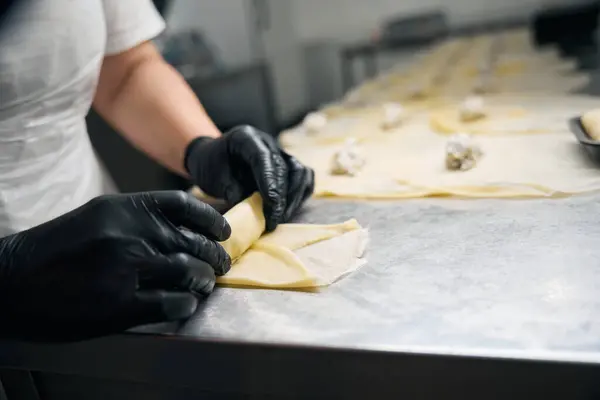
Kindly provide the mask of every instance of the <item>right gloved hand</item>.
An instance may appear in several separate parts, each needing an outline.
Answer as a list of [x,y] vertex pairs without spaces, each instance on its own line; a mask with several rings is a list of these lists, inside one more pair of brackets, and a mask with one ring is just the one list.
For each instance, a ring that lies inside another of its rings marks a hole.
[[314,190],[314,171],[302,164],[292,156],[286,153],[280,148],[275,139],[266,133],[250,126],[239,126],[229,131],[218,138],[198,137],[189,143],[185,153],[184,165],[198,187],[207,194],[213,197],[224,200],[231,205],[235,205],[257,191],[261,194],[266,225],[266,231],[271,232],[280,224],[289,220],[312,194]]
[[223,216],[212,208],[184,192],[166,191],[100,197],[65,215],[29,230],[0,239],[0,335],[25,340],[59,341],[76,340],[119,332],[138,325],[177,320],[190,317],[197,307],[197,295],[206,296],[212,292],[216,275],[224,275],[232,265],[229,256],[217,241],[227,240],[232,231]]

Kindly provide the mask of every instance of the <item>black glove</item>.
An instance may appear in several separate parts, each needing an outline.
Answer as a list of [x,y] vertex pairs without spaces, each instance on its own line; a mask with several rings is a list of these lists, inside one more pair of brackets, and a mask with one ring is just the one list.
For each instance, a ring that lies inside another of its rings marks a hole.
[[195,182],[204,192],[213,197],[223,199],[231,204],[237,204],[258,190],[263,197],[267,231],[273,231],[279,223],[289,220],[305,201],[311,196],[314,189],[314,172],[303,165],[293,157],[282,151],[273,137],[250,126],[240,126],[226,133],[221,137],[216,139],[204,137],[197,138],[188,145],[185,157],[185,166]]
[[122,331],[138,325],[190,318],[198,305],[196,295],[205,296],[212,292],[216,275],[223,275],[230,269],[231,261],[224,249],[216,242],[226,240],[232,231],[225,219],[211,207],[183,192],[166,191],[100,197],[65,215],[29,230],[0,239],[0,335],[19,339],[51,341],[78,340]]

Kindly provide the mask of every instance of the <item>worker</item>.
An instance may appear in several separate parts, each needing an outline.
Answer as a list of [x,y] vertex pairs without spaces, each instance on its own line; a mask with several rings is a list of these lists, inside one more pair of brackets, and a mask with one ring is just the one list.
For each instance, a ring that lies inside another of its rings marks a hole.
[[220,243],[232,234],[226,220],[212,208],[184,192],[173,191],[106,195],[103,172],[87,135],[85,118],[91,106],[133,145],[171,170],[188,177],[206,194],[236,204],[257,190],[263,197],[267,231],[272,231],[278,224],[289,219],[313,192],[314,173],[281,149],[270,135],[246,125],[221,134],[181,75],[164,61],[151,40],[163,31],[165,24],[150,0],[24,0],[7,18],[0,36],[0,238],[0,334],[21,339],[40,340],[72,340],[117,332],[141,324],[177,320],[191,316],[199,299],[212,293],[216,276],[227,273],[232,263]]

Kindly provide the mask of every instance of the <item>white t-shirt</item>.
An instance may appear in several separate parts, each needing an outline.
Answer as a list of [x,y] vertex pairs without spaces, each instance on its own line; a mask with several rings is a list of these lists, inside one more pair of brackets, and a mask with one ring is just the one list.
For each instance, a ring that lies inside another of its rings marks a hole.
[[164,29],[164,22],[150,0],[30,0],[22,3],[25,7],[12,14],[11,20],[0,34],[0,237],[32,227],[63,214],[104,193],[104,176],[88,137],[85,120],[93,99],[102,62],[104,56],[120,53],[156,36]]

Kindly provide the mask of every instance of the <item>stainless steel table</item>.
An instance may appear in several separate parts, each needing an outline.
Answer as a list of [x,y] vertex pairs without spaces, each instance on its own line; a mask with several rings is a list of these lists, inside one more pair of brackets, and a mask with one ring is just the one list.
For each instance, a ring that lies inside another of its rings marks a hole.
[[354,217],[371,230],[367,267],[320,293],[305,293],[259,290],[220,289],[194,318],[180,330],[180,334],[238,341],[279,342],[307,345],[391,351],[399,351],[600,362],[600,197],[590,196],[561,200],[508,201],[431,200],[388,203],[313,202],[300,221],[316,223],[332,223]]
[[314,200],[299,220],[309,222],[337,222],[354,216],[372,231],[367,266],[320,293],[256,290],[218,289],[192,320],[181,326],[150,326],[130,334],[74,345],[46,346],[0,343],[0,366],[39,372],[10,372],[8,382],[31,380],[42,399],[63,398],[84,391],[87,399],[116,398],[123,393],[164,398],[314,398],[321,395],[332,398],[398,398],[399,394],[417,398],[457,396],[464,398],[587,398],[600,392],[600,195],[571,198],[523,201],[471,200],[432,200],[365,203]]

